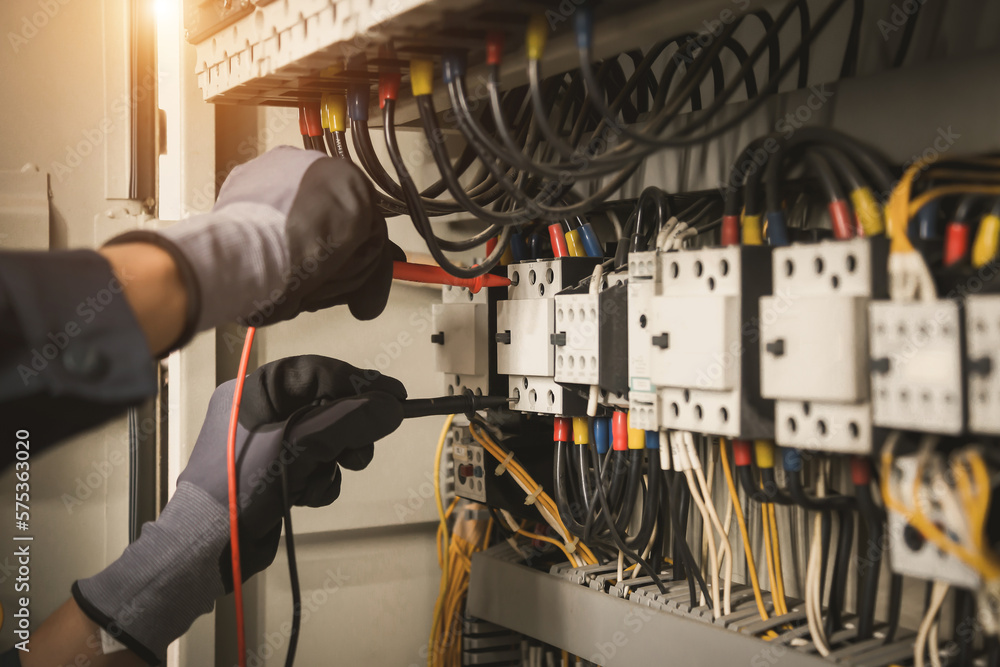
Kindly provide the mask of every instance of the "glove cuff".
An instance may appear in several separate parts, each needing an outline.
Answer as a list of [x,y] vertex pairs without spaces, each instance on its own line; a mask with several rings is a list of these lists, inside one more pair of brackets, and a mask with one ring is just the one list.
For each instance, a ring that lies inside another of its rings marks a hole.
[[157,521],[144,525],[139,539],[127,548],[121,557],[97,575],[73,583],[73,597],[86,615],[150,664],[159,664],[165,657],[167,646],[186,631],[197,618],[213,609],[215,600],[225,593],[219,570],[219,557],[228,542],[229,523],[227,510],[205,491],[187,482],[180,482],[175,493]]
[[[285,300],[284,293],[293,277],[289,275],[290,262],[285,234],[285,217],[271,206],[253,202],[235,202],[185,220],[156,232],[129,232],[113,239],[110,243],[139,242],[153,243],[171,254],[177,264],[189,293],[197,296],[189,302],[189,311],[184,335],[189,338],[195,333],[233,322],[249,325],[262,324],[268,313]],[[263,322],[250,322],[258,312]]]

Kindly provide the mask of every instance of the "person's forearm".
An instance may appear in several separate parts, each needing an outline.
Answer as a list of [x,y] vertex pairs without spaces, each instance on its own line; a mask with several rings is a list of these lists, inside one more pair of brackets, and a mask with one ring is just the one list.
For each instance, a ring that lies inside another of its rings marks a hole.
[[169,350],[179,339],[184,328],[188,296],[175,263],[170,254],[155,245],[144,243],[126,243],[118,245],[106,246],[99,251],[109,262],[115,275],[123,285],[125,295],[141,327],[153,354],[158,355]]
[[141,667],[147,664],[135,654],[127,649],[105,655],[102,648],[101,629],[83,613],[73,599],[69,599],[34,632],[31,638],[28,651],[20,653],[21,667],[51,667],[55,665],[89,665],[93,667]]

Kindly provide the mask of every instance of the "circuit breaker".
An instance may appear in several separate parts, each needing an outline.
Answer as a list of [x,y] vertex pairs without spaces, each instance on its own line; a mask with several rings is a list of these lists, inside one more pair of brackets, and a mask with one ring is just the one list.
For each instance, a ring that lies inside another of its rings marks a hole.
[[[566,389],[556,381],[556,294],[588,276],[597,260],[583,258],[562,258],[551,260],[519,263],[508,266],[508,276],[511,281],[507,299],[496,304],[496,353],[498,373],[508,376],[509,396],[514,399],[512,410],[549,414],[582,414],[586,402],[578,393]],[[583,365],[598,363],[593,352],[584,358]],[[573,363],[577,365],[582,354],[578,354]],[[569,363],[564,350],[564,366]]]
[[996,435],[1000,433],[1000,295],[973,295],[965,298],[966,332],[966,354],[968,410],[968,427],[971,432]]
[[958,301],[937,300],[925,303],[896,303],[889,301],[874,301],[870,307],[870,342],[873,419],[876,426],[954,435],[962,433],[965,427],[964,384],[962,373],[962,319]]
[[761,395],[775,400],[775,438],[781,446],[849,453],[867,453],[872,447],[872,424],[868,364],[868,302],[886,294],[885,267],[888,247],[883,239],[857,239],[849,241],[825,241],[815,244],[801,244],[775,249],[773,256],[773,294],[760,299]]

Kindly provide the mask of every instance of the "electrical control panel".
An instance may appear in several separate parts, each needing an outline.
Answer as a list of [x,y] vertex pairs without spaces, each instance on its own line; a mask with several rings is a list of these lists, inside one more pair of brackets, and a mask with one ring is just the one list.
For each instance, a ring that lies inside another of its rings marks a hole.
[[868,304],[872,297],[885,296],[887,244],[881,239],[858,239],[849,241],[825,241],[814,244],[799,244],[775,249],[773,256],[773,294],[760,299],[761,390],[764,397],[775,399],[775,434],[778,444],[789,447],[862,454],[872,449],[872,424],[868,364]]
[[[497,320],[496,337],[497,371],[508,376],[510,397],[514,400],[512,410],[549,414],[582,414],[586,401],[578,392],[567,389],[556,381],[557,345],[557,323],[556,293],[578,283],[590,273],[597,261],[585,258],[562,258],[551,260],[513,264],[508,267],[508,277],[511,281],[507,299],[496,303]],[[597,367],[595,349],[591,349],[591,355],[575,354],[573,363],[576,368],[585,372],[588,364]],[[564,368],[568,368],[570,354],[559,346]],[[585,347],[589,344],[581,329],[581,335],[575,343]],[[597,325],[596,304],[587,304],[594,306],[593,323]],[[589,307],[584,309],[585,319],[591,315]],[[568,312],[564,309],[564,322],[569,322]],[[578,319],[578,307],[573,318]]]
[[966,332],[966,355],[968,410],[968,429],[976,433],[996,435],[1000,434],[1000,295],[972,295],[965,298]]
[[[967,589],[976,589],[980,584],[980,578],[974,570],[958,558],[945,552],[922,536],[905,515],[891,510],[887,511],[887,532],[889,540],[890,568],[895,572],[924,579],[943,581]],[[889,484],[891,494],[909,506],[918,501],[930,521],[952,535],[965,530],[963,526],[953,525],[956,514],[942,504],[946,496],[936,494],[934,484],[921,483],[916,498],[913,491],[918,467],[918,457],[914,455],[896,457],[889,480],[882,480],[882,484]],[[935,463],[940,458],[934,455]]]
[[875,426],[956,435],[962,433],[965,427],[962,333],[962,317],[958,301],[940,300],[924,303],[897,303],[885,301],[872,302],[870,306],[870,342],[873,419]]

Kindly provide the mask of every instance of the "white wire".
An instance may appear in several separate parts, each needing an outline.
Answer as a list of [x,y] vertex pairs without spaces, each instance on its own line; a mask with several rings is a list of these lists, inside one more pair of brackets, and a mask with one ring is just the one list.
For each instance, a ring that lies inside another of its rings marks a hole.
[[[711,523],[705,526],[705,532],[710,533],[713,528],[719,532],[721,546],[725,563],[723,597],[723,613],[728,616],[731,612],[731,594],[733,567],[733,554],[727,535],[718,516],[711,493],[711,486],[707,481],[699,460],[697,452],[694,448],[693,437],[690,432],[685,432],[685,441],[692,464],[696,478],[700,486],[704,501]],[[717,562],[712,568],[718,568]]]
[[[930,602],[919,628],[914,647],[914,661],[915,667],[924,667],[924,656],[931,628],[934,624],[949,589],[949,585],[943,582],[935,581],[932,590]],[[941,664],[939,655],[935,657],[939,650],[937,645],[931,646],[932,662],[937,659],[936,665]]]
[[[824,657],[829,655],[830,651],[822,619],[822,610],[820,602],[823,583],[821,576],[821,570],[822,550],[820,542],[820,536],[822,529],[822,520],[820,512],[814,518],[813,531],[807,568],[806,583],[806,608],[807,622],[814,645],[819,653]],[[825,494],[825,478],[824,469],[820,468],[817,486],[817,497],[822,498]]]
[[715,542],[712,532],[712,525],[707,508],[700,492],[694,473],[689,469],[684,471],[684,474],[691,492],[692,497],[702,517],[703,525],[703,535],[707,536],[709,557],[709,575],[712,581],[711,586],[713,618],[719,618],[721,614],[719,595],[720,586],[719,581],[719,560]]

